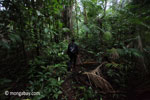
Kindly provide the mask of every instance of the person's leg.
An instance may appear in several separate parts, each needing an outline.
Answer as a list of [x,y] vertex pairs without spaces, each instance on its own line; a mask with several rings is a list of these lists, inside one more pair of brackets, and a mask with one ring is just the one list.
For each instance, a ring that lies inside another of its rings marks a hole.
[[75,71],[76,69],[76,61],[77,57],[78,56],[74,55],[73,62],[73,67]]
[[70,60],[67,64],[68,66],[67,70],[70,71],[71,69],[71,65]]
[[71,55],[68,57],[70,58],[69,65],[69,71],[71,71],[73,64],[73,56]]
[[76,66],[77,56],[78,55],[75,55],[74,60],[74,66]]

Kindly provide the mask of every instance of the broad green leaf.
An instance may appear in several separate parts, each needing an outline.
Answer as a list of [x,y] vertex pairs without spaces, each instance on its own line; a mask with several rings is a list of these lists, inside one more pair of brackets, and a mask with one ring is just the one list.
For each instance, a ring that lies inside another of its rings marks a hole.
[[112,34],[108,31],[104,33],[103,38],[108,41],[109,40],[112,38]]
[[1,45],[4,49],[5,48],[9,49],[10,47],[10,45],[9,45],[7,40],[4,39],[3,38],[1,42],[0,40],[0,47]]
[[12,42],[22,41],[21,40],[21,39],[19,35],[15,34],[10,34],[9,37]]
[[47,29],[46,27],[44,30],[45,33],[48,33],[49,31],[48,27]]
[[86,32],[90,33],[90,29],[85,25],[82,26],[85,31]]
[[71,30],[68,28],[63,28],[62,30],[65,32],[69,32]]
[[42,15],[40,11],[36,10],[37,15],[40,16]]

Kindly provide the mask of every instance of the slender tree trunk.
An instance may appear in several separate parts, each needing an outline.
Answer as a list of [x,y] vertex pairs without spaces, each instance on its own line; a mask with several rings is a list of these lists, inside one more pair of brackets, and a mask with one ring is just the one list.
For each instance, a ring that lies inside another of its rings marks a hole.
[[125,0],[122,0],[121,5],[120,3],[121,8],[123,8],[125,4]]
[[[83,5],[84,11],[84,23],[87,27],[87,19],[88,21],[87,16],[86,5]],[[88,32],[86,32],[86,37],[88,37]]]
[[[25,48],[24,37],[25,36],[21,35],[21,42],[23,54],[24,60],[25,65],[27,65],[27,54]],[[19,20],[20,26],[20,32],[24,33],[25,35],[24,31],[25,33],[23,26],[24,26],[22,22],[23,19],[21,13],[19,11],[20,15],[20,22]]]
[[[37,22],[36,21],[32,22],[34,23],[34,27],[33,31],[35,36],[35,41],[36,45],[37,45],[35,49],[36,49],[36,55],[39,56],[40,54],[40,49],[38,41],[39,37],[39,33],[37,29]],[[35,0],[30,1],[32,2],[32,8],[35,9],[36,9],[36,2],[33,1]],[[35,14],[35,12],[33,13]],[[36,16],[37,15],[35,15],[35,16]]]
[[68,11],[69,13],[69,21],[68,25],[69,23],[69,28],[71,32],[70,34],[73,35],[74,31],[73,33],[73,14],[72,10],[73,8],[73,4],[71,3]]
[[102,37],[103,32],[102,29],[102,19],[98,18],[97,20],[98,24],[98,26],[101,30],[99,32],[99,36],[100,44],[103,44]]
[[[138,65],[142,67],[139,69],[143,69],[144,70],[142,71],[147,73],[147,69],[143,55],[142,57],[140,57],[139,56],[138,61],[140,65]],[[143,51],[143,45],[142,40],[140,34],[138,36],[138,47],[137,47],[142,53]]]
[[104,5],[104,13],[102,17],[100,18],[103,19],[105,17],[106,13],[107,4],[107,0],[105,0]]
[[[103,19],[106,15],[107,2],[107,0],[105,0],[104,5],[104,13],[102,17],[97,19],[99,20],[97,21],[98,23],[99,28],[102,29],[103,28],[102,25]],[[103,44],[102,38],[103,34],[103,32],[104,31],[100,30],[99,35],[100,43]]]
[[79,33],[78,22],[78,18],[77,17],[78,17],[77,4],[77,0],[74,1],[76,1],[75,6],[76,14],[76,19],[77,31],[77,35]]

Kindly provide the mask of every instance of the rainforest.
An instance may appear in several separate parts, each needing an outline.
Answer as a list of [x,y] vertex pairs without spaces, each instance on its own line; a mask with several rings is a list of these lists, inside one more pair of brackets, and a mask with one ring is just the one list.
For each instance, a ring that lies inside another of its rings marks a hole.
[[[0,100],[150,100],[150,0],[0,0]],[[75,57],[75,64],[70,62],[70,56],[68,55],[69,45],[73,41],[78,48],[78,52]]]

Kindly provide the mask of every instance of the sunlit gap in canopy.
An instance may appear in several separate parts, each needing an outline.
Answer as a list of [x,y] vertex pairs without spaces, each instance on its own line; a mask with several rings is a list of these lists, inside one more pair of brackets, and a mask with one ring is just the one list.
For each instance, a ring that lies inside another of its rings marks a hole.
[[4,6],[3,8],[2,2],[5,0],[0,0],[0,11],[6,10]]
[[0,11],[6,10],[4,9],[6,8],[2,6],[2,4],[0,4]]
[[[113,3],[112,2],[116,1],[114,2],[118,3],[122,1],[123,0],[107,0],[107,5],[106,10],[107,10],[111,7]],[[83,12],[83,6],[81,1],[83,0],[77,0],[78,3],[80,8],[81,12]],[[97,5],[101,4],[102,1],[100,0],[96,0],[98,1],[97,4]]]

